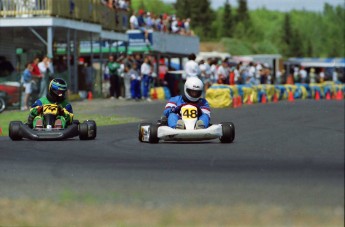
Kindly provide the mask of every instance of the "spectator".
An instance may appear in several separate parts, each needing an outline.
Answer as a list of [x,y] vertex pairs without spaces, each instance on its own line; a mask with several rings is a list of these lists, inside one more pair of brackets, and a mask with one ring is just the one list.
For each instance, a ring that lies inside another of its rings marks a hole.
[[124,10],[128,10],[129,8],[129,1],[127,0],[119,0],[118,3],[120,9]]
[[39,69],[38,64],[40,61],[38,57],[36,57],[31,64],[32,64],[32,73],[31,73],[33,77],[35,77],[39,79],[41,79],[43,76]]
[[338,74],[336,68],[334,68],[332,74],[332,81],[335,83],[339,82],[338,81]]
[[134,30],[135,29],[139,29],[138,19],[135,13],[133,12],[132,16],[130,18],[130,29]]
[[301,66],[299,72],[300,77],[301,81],[301,83],[306,83],[307,81],[307,71],[303,68],[305,67]]
[[170,16],[166,15],[168,14],[163,14],[162,22],[163,26],[163,32],[170,32],[170,26],[171,28],[170,24],[171,26]]
[[109,56],[109,61],[106,67],[107,67],[109,74],[110,88],[109,90],[111,99],[118,98],[120,97],[120,83],[118,71],[120,67],[120,64],[115,61],[114,56],[110,55],[112,56]]
[[140,76],[137,69],[137,65],[136,62],[133,62],[132,66],[129,72],[129,76],[131,79],[131,86],[130,84],[131,96],[133,100],[134,98],[137,102],[138,101],[141,99],[140,82]]
[[148,37],[148,32],[145,20],[145,14],[144,10],[139,9],[141,10],[138,11],[139,15],[137,18],[138,22],[138,29],[142,31],[144,33],[145,39],[146,44],[150,44]]
[[29,108],[29,99],[31,95],[32,91],[32,73],[33,67],[31,63],[27,63],[26,65],[26,69],[24,70],[22,74],[21,81],[25,90],[24,91],[25,97],[24,95],[24,100],[23,105],[21,108],[21,110],[28,110]]
[[309,82],[312,83],[316,83],[316,76],[315,69],[313,68],[311,68],[309,74]]
[[196,63],[195,58],[196,60],[196,55],[193,53],[188,56],[188,61],[186,63],[184,68],[185,68],[186,79],[190,77],[196,77],[200,76],[200,70],[199,65]]
[[131,64],[129,63],[125,63],[124,66],[124,81],[125,95],[125,99],[127,100],[131,99],[131,73],[130,75],[131,68]]
[[119,98],[121,99],[125,97],[126,95],[124,80],[125,78],[125,58],[124,56],[120,56],[118,60],[118,61],[120,65],[120,67],[118,71],[119,75],[120,91],[121,96]]
[[168,69],[165,63],[165,59],[163,58],[162,57],[159,61],[159,76],[158,74],[159,79],[158,83],[161,87],[162,86],[166,84],[165,77],[168,71]]
[[180,32],[180,29],[178,25],[178,17],[177,19],[174,15],[172,18],[171,26],[171,30],[173,34],[174,33],[176,34]]
[[319,82],[322,83],[324,82],[325,78],[325,72],[324,68],[321,68],[321,70],[319,74]]
[[218,68],[217,73],[217,82],[220,84],[229,84],[229,78],[230,70],[228,66],[228,63],[226,59],[225,58],[222,62],[221,66]]
[[149,90],[150,84],[152,81],[152,69],[150,63],[149,57],[145,55],[144,62],[141,66],[141,79],[143,91],[143,98],[147,100],[147,101],[151,101],[151,99],[149,97]]
[[151,17],[151,13],[149,12],[146,13],[145,21],[146,29],[153,29],[154,25],[154,22],[152,18]]
[[187,18],[184,23],[185,34],[188,35],[192,35],[192,33],[190,29],[190,18]]
[[[249,64],[247,77],[246,78],[246,84],[250,84],[252,85],[256,84],[256,81],[255,76],[256,70],[253,62],[250,62]],[[261,74],[261,79],[263,79],[262,76]]]
[[38,67],[41,73],[41,74],[40,91],[39,97],[42,97],[46,95],[47,93],[47,87],[49,82],[52,78],[53,73],[54,75],[54,69],[50,59],[48,56],[44,56],[46,57],[43,57],[42,61],[38,63]]
[[296,65],[293,70],[295,71],[293,73],[294,83],[299,83],[300,81],[299,69]]

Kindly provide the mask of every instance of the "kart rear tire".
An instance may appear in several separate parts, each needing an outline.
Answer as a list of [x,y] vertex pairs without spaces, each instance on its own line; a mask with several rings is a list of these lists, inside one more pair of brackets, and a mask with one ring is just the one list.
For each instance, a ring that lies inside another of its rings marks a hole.
[[1,97],[0,98],[0,113],[4,111],[6,107],[6,103],[4,99]]
[[93,120],[87,120],[83,122],[86,123],[87,123],[88,127],[88,137],[89,135],[88,139],[91,140],[95,139],[97,135],[97,129],[96,122]]
[[79,139],[82,140],[87,140],[88,138],[88,125],[85,123],[80,123],[79,126]]
[[222,127],[222,131],[223,135],[219,138],[222,144],[223,143],[232,143],[234,141],[235,135],[235,127],[233,123],[231,122],[225,122],[221,123]]
[[149,128],[149,143],[158,143],[159,141],[158,134],[157,136],[158,132],[158,127],[160,127],[154,124],[151,124]]
[[87,120],[80,124],[79,125],[79,136],[80,140],[91,140],[95,139],[95,138],[97,134],[97,129],[95,121],[91,120]]
[[11,123],[10,121],[9,130],[9,138],[10,136],[11,140],[16,141],[21,140],[23,137],[21,132],[21,128],[22,122],[20,121],[12,121]]
[[138,126],[138,139],[140,142],[144,142],[143,139],[143,135],[144,137],[143,132],[141,129],[142,126],[147,126],[152,124],[149,123],[140,123]]

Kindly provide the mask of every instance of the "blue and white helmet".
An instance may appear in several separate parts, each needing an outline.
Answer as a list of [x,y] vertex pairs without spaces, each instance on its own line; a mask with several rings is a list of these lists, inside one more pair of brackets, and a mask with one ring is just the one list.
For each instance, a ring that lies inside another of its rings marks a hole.
[[184,94],[187,99],[192,102],[196,102],[201,98],[204,86],[202,81],[197,77],[189,77],[186,81],[184,87]]

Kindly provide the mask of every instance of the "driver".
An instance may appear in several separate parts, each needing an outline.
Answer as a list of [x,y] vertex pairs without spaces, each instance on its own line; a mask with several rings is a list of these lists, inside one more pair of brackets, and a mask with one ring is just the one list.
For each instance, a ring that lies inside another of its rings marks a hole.
[[34,102],[30,110],[30,113],[28,119],[28,126],[36,128],[43,128],[43,121],[40,115],[43,109],[43,105],[50,104],[55,104],[59,106],[59,114],[55,122],[55,128],[65,128],[66,124],[71,124],[73,120],[73,112],[71,104],[67,102],[66,98],[67,84],[64,80],[60,78],[56,78],[49,83],[47,95],[42,97]]
[[172,128],[180,129],[184,129],[185,127],[183,120],[181,119],[180,112],[182,106],[189,104],[196,106],[198,109],[198,120],[196,124],[196,129],[203,129],[209,127],[210,117],[210,107],[206,99],[201,98],[204,86],[202,81],[197,77],[191,77],[186,80],[184,87],[184,94],[179,96],[171,97],[165,107],[164,113],[162,114],[168,118],[168,126]]

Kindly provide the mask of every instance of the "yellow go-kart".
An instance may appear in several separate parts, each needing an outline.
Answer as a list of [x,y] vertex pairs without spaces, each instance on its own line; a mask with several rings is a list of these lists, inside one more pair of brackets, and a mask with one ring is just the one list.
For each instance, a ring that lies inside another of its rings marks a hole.
[[9,127],[9,137],[13,140],[20,140],[24,138],[35,140],[61,140],[70,138],[78,136],[82,140],[91,140],[96,138],[97,133],[97,129],[96,122],[92,120],[87,120],[81,123],[77,120],[73,120],[72,124],[67,124],[66,128],[55,127],[55,123],[59,115],[59,106],[55,104],[49,104],[47,105],[43,105],[41,116],[43,121],[43,126],[40,128],[32,128],[20,121],[11,121]]

